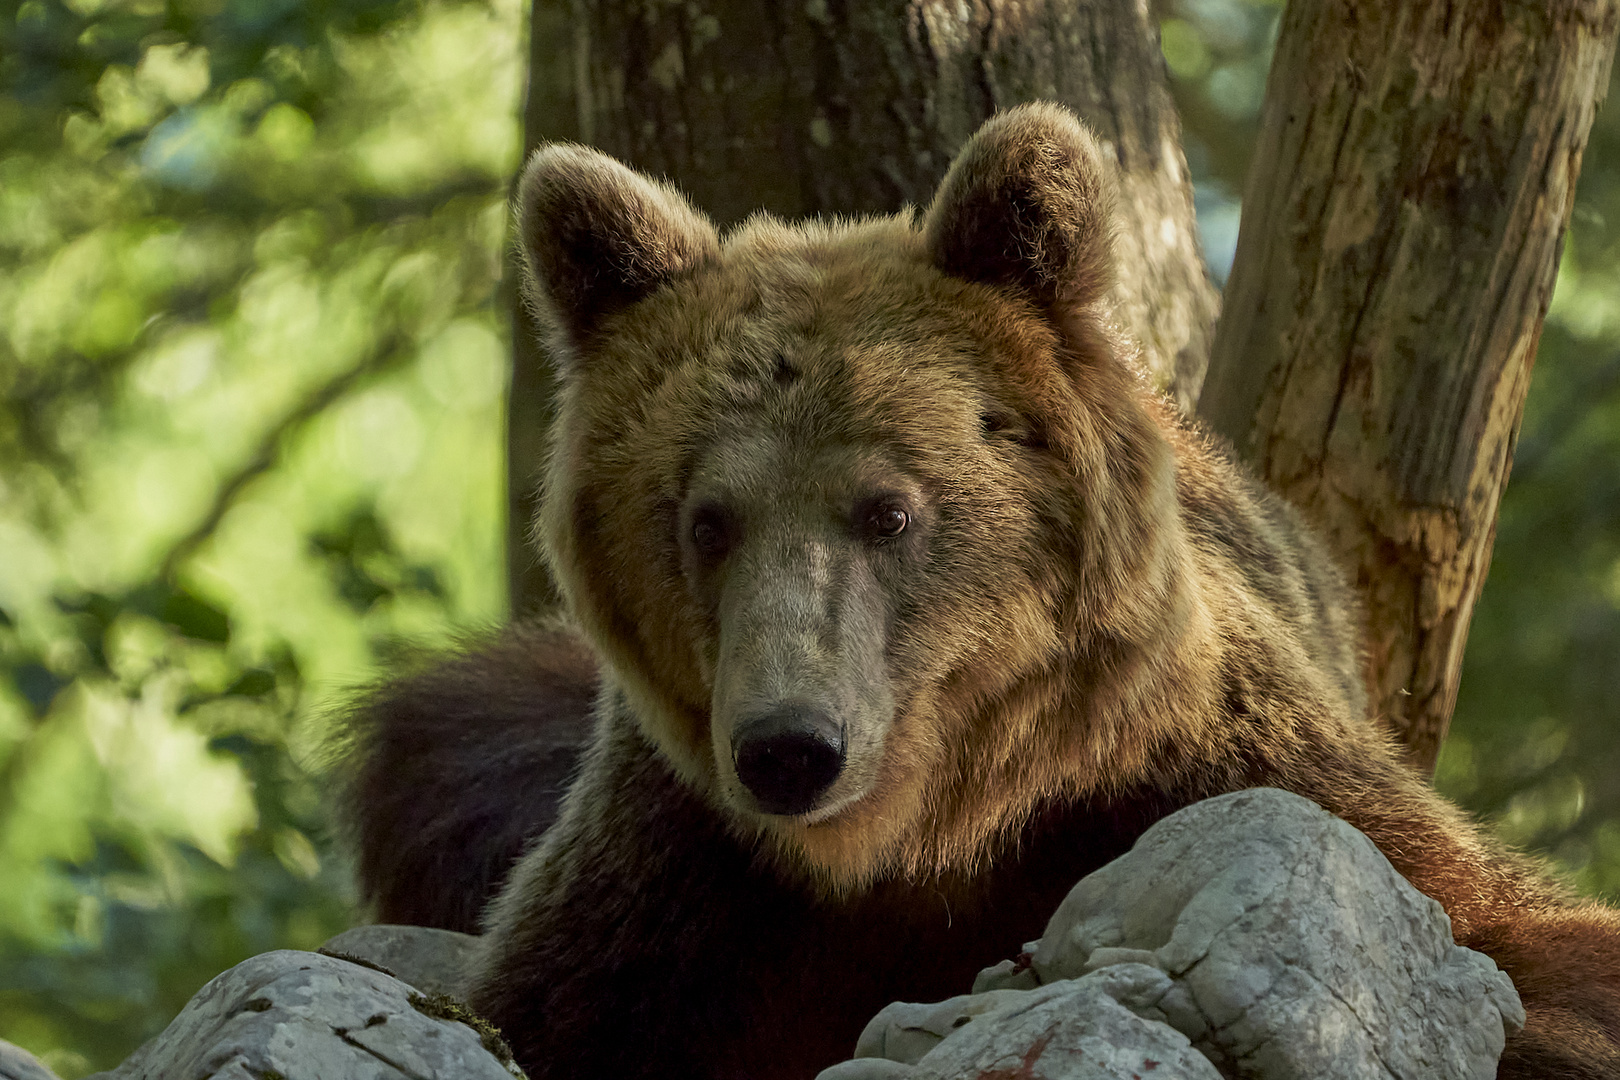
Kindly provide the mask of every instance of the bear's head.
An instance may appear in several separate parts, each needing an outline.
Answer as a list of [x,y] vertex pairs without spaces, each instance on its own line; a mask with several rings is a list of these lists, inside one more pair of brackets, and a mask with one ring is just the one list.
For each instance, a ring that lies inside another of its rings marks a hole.
[[1117,687],[1179,620],[1173,463],[1157,401],[1123,360],[1103,310],[1111,278],[1108,198],[1094,141],[1064,109],[1037,104],[996,116],[964,147],[924,215],[790,225],[760,214],[724,238],[674,190],[578,145],[542,147],[529,162],[518,197],[530,296],[563,372],[539,532],[563,595],[650,739],[679,775],[748,836],[834,889],[894,873],[921,876],[969,866],[1046,798],[1084,793],[1144,771],[1156,734]]

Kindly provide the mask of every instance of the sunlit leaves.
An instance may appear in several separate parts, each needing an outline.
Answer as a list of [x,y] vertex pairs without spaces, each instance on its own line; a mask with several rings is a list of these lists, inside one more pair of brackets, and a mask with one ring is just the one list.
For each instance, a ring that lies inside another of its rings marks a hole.
[[390,36],[382,49],[339,50],[339,62],[379,111],[391,104],[384,123],[369,123],[354,131],[350,145],[358,170],[357,180],[382,192],[403,193],[450,181],[467,170],[483,175],[507,169],[520,151],[519,132],[510,114],[522,83],[512,44],[491,35],[487,13],[475,7],[465,7],[438,17],[432,34]]
[[1182,117],[1184,149],[1193,177],[1202,244],[1209,269],[1217,282],[1224,282],[1236,249],[1240,194],[1257,123],[1280,7],[1265,0],[1172,0],[1162,6],[1165,14],[1160,23],[1161,48],[1171,77],[1171,87]]
[[0,10],[0,609],[0,1014],[0,1034],[45,1054],[67,1077],[110,1064],[165,1022],[206,978],[253,951],[315,945],[353,917],[311,769],[319,754],[325,705],[395,651],[499,618],[501,605],[503,319],[494,306],[505,233],[505,188],[517,157],[517,5],[345,0],[319,5],[243,0],[31,0]]
[[1169,18],[1160,23],[1161,46],[1168,68],[1177,78],[1185,80],[1196,80],[1207,74],[1211,63],[1210,51],[1204,40],[1204,35],[1187,20],[1179,18]]

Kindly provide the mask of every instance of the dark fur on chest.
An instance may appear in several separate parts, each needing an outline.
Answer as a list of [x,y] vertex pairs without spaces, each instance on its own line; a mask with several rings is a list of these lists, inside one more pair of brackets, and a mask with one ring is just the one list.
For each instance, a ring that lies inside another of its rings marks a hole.
[[[590,780],[627,793],[610,833],[581,811],[546,842],[567,850],[573,871],[546,883],[547,895],[512,899],[539,913],[488,971],[478,1006],[496,1017],[531,1076],[638,1075],[654,1060],[660,1076],[812,1076],[817,1068],[848,1056],[863,1025],[888,1002],[936,1000],[966,992],[979,969],[1014,956],[1041,933],[1060,901],[1080,878],[1124,853],[1153,822],[1206,794],[1210,779],[1044,809],[975,874],[922,882],[891,880],[849,899],[821,898],[804,882],[785,881],[768,858],[750,849],[643,744],[632,754],[599,755],[582,766],[619,772]],[[557,819],[563,788],[581,766],[589,739],[588,704],[596,676],[566,629],[529,627],[397,685],[360,711],[360,735],[370,742],[349,792],[363,891],[383,919],[476,933],[478,912],[522,855]]]
[[771,861],[734,836],[719,815],[683,787],[648,746],[631,755],[619,748],[584,767],[611,767],[617,775],[588,775],[586,788],[635,791],[622,816],[565,812],[545,842],[558,856],[532,855],[502,901],[527,913],[483,976],[474,1006],[500,1021],[530,1076],[645,1075],[652,1061],[659,1077],[803,1077],[850,1055],[862,1026],[883,1006],[894,1000],[929,1001],[965,993],[980,969],[1013,956],[1040,934],[1061,900],[1080,878],[1126,851],[1150,824],[1202,794],[1193,790],[1144,790],[1115,798],[1047,808],[974,874],[921,882],[888,880],[850,898],[821,897],[805,882],[785,879]]
[[[1458,942],[1487,952],[1514,978],[1531,1020],[1509,1043],[1499,1076],[1600,1078],[1620,1067],[1620,927],[1609,909],[1573,903],[1528,865],[1477,834],[1387,753],[1308,738],[1274,753],[1252,738],[1222,758],[1162,746],[1160,784],[1042,808],[974,874],[919,883],[890,879],[851,899],[827,900],[782,876],[685,787],[632,730],[632,745],[606,755],[588,748],[596,669],[570,629],[518,628],[494,643],[387,688],[355,711],[347,804],[364,896],[385,920],[476,931],[476,913],[518,864],[533,874],[502,897],[528,914],[483,975],[475,1004],[501,1025],[530,1076],[805,1077],[848,1054],[867,1019],[892,1000],[930,1001],[965,993],[979,969],[1010,957],[1036,936],[1075,881],[1121,854],[1154,822],[1199,798],[1264,783],[1309,797],[1367,833],[1412,883],[1447,907]],[[584,789],[618,796],[558,815],[563,786],[572,778]],[[547,869],[544,853],[521,858],[549,827],[546,846],[568,854]],[[1264,689],[1233,684],[1237,699]],[[1233,708],[1230,723],[1243,725],[1248,710]]]

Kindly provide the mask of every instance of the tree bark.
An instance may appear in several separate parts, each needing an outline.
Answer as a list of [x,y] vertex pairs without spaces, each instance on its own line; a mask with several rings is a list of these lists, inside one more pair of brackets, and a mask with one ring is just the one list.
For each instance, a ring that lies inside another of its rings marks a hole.
[[[789,218],[820,214],[886,213],[927,203],[956,150],[997,108],[1040,98],[1073,106],[1113,151],[1119,196],[1117,319],[1142,346],[1145,365],[1187,408],[1197,398],[1219,300],[1204,271],[1179,127],[1158,48],[1157,23],[1137,0],[977,0],[963,5],[936,0],[814,0],[796,5],[760,0],[575,0],[563,38],[557,0],[536,0],[527,133],[530,147],[542,139],[574,138],[594,145],[647,172],[671,178],[724,226],[762,208]],[[520,316],[511,422],[513,611],[542,606],[550,594],[522,556],[538,444],[530,444],[545,406],[533,397],[547,389],[534,375],[532,339]]]
[[1238,247],[1199,412],[1276,488],[1312,518],[1353,575],[1367,605],[1367,677],[1375,710],[1406,745],[1415,765],[1432,769],[1454,705],[1469,618],[1483,582],[1539,334],[1552,289],[1587,133],[1609,77],[1617,26],[1617,0],[1347,3],[1343,0],[1294,0],[1283,18],[1247,185]]
[[[532,616],[556,607],[559,597],[531,535],[538,502],[547,435],[553,414],[554,368],[542,354],[538,330],[521,298],[520,273],[514,242],[506,252],[503,294],[512,316],[512,361],[506,413],[507,487],[506,558],[509,614],[515,619]],[[524,115],[525,153],[543,141],[580,141],[573,79],[571,14],[567,0],[533,0],[531,9],[528,76]]]

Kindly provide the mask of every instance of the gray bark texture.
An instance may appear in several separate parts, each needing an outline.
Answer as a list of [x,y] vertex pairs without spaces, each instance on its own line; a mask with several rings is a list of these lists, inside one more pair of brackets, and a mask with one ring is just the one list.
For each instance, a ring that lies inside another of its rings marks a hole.
[[[527,145],[560,138],[587,142],[644,171],[673,180],[724,227],[761,208],[783,216],[884,213],[927,204],[957,149],[996,109],[1035,99],[1057,100],[1074,108],[1112,152],[1118,200],[1116,318],[1141,347],[1144,366],[1188,408],[1197,400],[1219,300],[1203,268],[1178,118],[1168,91],[1155,18],[1137,0],[975,0],[969,4],[935,0],[814,0],[789,5],[759,0],[576,0],[566,12],[557,0],[535,0]],[[514,614],[545,606],[553,596],[525,546],[550,378],[520,318],[510,423],[512,518],[509,530]]]
[[1617,0],[1452,3],[1412,0],[1377,4],[1295,0],[1284,15],[1246,190],[1239,242],[1199,414],[1323,532],[1365,599],[1368,628],[1367,677],[1374,707],[1424,770],[1432,769],[1454,705],[1469,620],[1488,566],[1496,519],[1588,131],[1609,79],[1617,25]]

